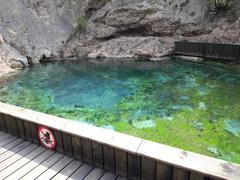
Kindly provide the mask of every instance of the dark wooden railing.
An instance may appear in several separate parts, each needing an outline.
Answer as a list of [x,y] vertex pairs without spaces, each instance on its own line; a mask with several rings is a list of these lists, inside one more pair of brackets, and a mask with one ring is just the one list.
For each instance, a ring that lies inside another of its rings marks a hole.
[[240,45],[226,44],[203,43],[191,42],[175,42],[175,50],[174,54],[179,55],[194,56],[201,57],[212,58],[222,60],[229,60],[235,62],[239,62],[240,64]]

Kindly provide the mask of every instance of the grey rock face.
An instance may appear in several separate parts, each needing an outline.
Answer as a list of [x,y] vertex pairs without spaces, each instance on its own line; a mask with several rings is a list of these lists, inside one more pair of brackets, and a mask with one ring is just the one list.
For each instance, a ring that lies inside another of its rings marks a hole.
[[88,58],[109,57],[119,57],[117,58],[124,57],[143,57],[147,58],[154,57],[160,57],[171,51],[174,44],[174,43],[173,39],[169,38],[164,38],[152,37],[148,36],[150,37],[123,37],[117,38],[98,44],[95,48],[88,56]]
[[194,41],[198,41],[216,43],[227,43],[236,44],[240,44],[240,16],[239,19],[232,23],[230,22],[219,22],[219,26],[214,29],[210,34],[204,35],[201,36],[191,40]]
[[18,51],[10,46],[10,45],[3,43],[4,44],[0,45],[0,58],[1,62],[6,64],[10,67],[14,69],[21,69],[25,67],[28,67],[29,65],[26,57],[21,55]]
[[3,36],[6,41],[13,47],[17,49],[23,55],[32,59],[33,62],[36,62],[43,57],[58,56],[60,51],[63,44],[69,37],[73,33],[74,29],[77,25],[76,20],[80,8],[77,7],[81,4],[76,0],[9,0],[0,0],[0,32]]
[[96,14],[90,18],[89,24],[87,28],[87,33],[94,38],[105,38],[113,36],[119,34],[129,34],[129,35],[137,33],[141,34],[154,35],[175,35],[182,35],[202,31],[203,27],[201,23],[205,16],[208,10],[206,0],[198,1],[200,0],[177,0],[173,1],[157,0],[156,1],[150,0],[123,0],[122,2],[118,0],[112,0],[99,10],[98,10]]
[[[226,13],[210,15],[208,0],[81,0],[0,0],[0,33],[10,48],[18,50],[20,55],[24,56],[36,63],[43,57],[58,57],[63,56],[64,58],[85,57],[147,57],[152,58],[163,56],[172,52],[174,45],[174,41],[179,40],[207,42],[240,43],[240,13],[234,15]],[[21,66],[17,58],[10,58],[11,62],[15,62],[13,66]],[[233,9],[239,10],[240,6],[238,0],[233,0],[235,4]],[[84,20],[84,32],[78,29],[81,20]]]
[[0,33],[0,83],[4,82],[6,80],[10,77],[18,73],[18,70],[28,66],[28,62],[26,57],[23,56],[17,51],[15,49],[8,45],[4,43],[4,41]]
[[[64,56],[67,57],[71,56],[70,49],[74,49],[74,54],[79,57],[86,56],[90,58],[105,57],[160,57],[172,52],[174,45],[174,40],[179,39],[185,36],[189,37],[204,34],[210,30],[204,25],[206,15],[208,11],[208,7],[207,0],[200,1],[198,0],[176,0],[172,1],[158,0],[90,0],[86,6],[85,10],[90,17],[86,29],[85,35],[89,42],[94,42],[92,47],[91,46],[80,38],[77,40],[76,38],[68,43],[64,52]],[[91,6],[93,11],[89,12]]]

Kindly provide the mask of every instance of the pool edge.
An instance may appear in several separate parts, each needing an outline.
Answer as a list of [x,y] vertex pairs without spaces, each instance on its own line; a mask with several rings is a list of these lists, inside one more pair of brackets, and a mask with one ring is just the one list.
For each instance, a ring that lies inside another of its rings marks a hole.
[[[203,177],[210,177],[228,179],[238,179],[240,176],[240,165],[218,159],[172,147],[158,143],[149,141],[136,137],[90,125],[46,114],[0,102],[0,121],[4,121],[6,126],[5,131],[21,137],[18,122],[22,119],[25,132],[24,133],[25,138],[39,144],[36,134],[36,129],[39,125],[43,125],[53,129],[55,133],[55,135],[60,134],[62,138],[59,138],[58,151],[70,155],[74,155],[73,137],[83,138],[83,146],[81,154],[84,161],[97,165],[102,166],[106,165],[104,153],[112,154],[114,161],[121,156],[126,160],[126,168],[117,166],[115,161],[113,167],[109,167],[114,171],[119,171],[123,175],[127,176],[130,178],[144,179],[143,177],[147,174],[151,174],[151,176],[157,176],[159,164],[162,170],[162,166],[171,168],[171,178],[179,175],[180,173],[182,177],[187,177],[191,178],[196,173]],[[94,150],[98,153],[102,153],[100,160],[94,162]],[[96,149],[91,149],[92,153],[87,155],[84,148],[88,146]],[[64,143],[67,143],[71,138],[71,145],[67,145],[64,148]],[[25,125],[25,121],[30,123],[30,126]],[[85,159],[84,152],[89,158]],[[14,122],[10,124],[7,127],[6,123]],[[30,128],[30,132],[27,134],[28,127]],[[16,130],[18,133],[14,132],[14,127]],[[154,166],[155,171],[151,170]],[[15,127],[12,124],[16,123]],[[0,122],[1,130],[2,127]]]

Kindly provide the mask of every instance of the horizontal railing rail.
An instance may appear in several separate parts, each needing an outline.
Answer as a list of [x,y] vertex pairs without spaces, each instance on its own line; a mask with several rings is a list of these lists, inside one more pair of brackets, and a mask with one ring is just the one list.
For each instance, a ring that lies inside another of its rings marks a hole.
[[43,125],[51,129],[55,136],[57,142],[56,151],[66,154],[80,160],[117,173],[130,179],[143,180],[182,180],[215,179],[225,179],[238,180],[240,176],[240,165],[213,158],[195,153],[190,152],[164,145],[128,135],[78,122],[65,119],[19,107],[3,103],[0,103],[0,130],[33,142],[40,145],[37,132],[39,126]]
[[222,44],[208,43],[188,42],[175,42],[175,49],[174,54],[179,55],[195,56],[200,57],[212,58],[222,60],[231,60],[236,62],[240,62],[240,45],[228,44]]

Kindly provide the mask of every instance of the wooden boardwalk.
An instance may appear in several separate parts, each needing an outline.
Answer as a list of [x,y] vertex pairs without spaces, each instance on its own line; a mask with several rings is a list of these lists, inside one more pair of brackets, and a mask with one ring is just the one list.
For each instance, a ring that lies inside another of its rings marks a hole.
[[65,155],[58,153],[54,151],[48,150],[38,145],[29,142],[22,139],[0,131],[0,179],[14,180],[19,179],[29,180],[33,179],[44,180],[50,179],[59,180],[67,179],[88,180],[125,180],[125,179],[113,173],[91,165],[82,162],[74,159]]

